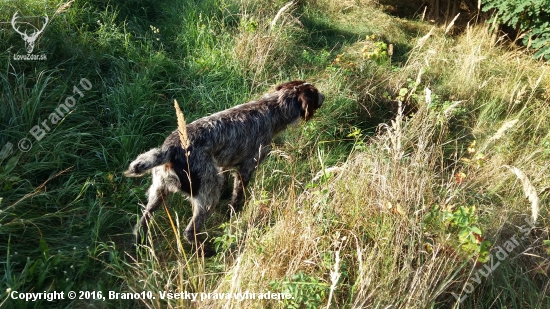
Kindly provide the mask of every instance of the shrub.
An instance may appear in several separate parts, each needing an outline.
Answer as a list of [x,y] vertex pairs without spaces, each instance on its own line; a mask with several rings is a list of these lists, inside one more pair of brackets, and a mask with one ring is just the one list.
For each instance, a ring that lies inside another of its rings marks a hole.
[[534,58],[543,58],[550,61],[550,7],[547,0],[484,0],[483,11],[496,10],[498,14],[494,16],[501,23],[517,29],[520,32],[527,32],[522,40],[523,44],[535,50]]

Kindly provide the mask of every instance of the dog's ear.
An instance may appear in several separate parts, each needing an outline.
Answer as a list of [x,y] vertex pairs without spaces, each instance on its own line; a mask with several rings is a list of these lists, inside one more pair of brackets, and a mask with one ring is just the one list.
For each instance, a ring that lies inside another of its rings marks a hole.
[[316,102],[318,101],[318,97],[317,90],[316,92],[312,86],[308,86],[298,88],[298,93],[297,97],[299,102],[301,105],[301,116],[304,120],[308,121],[313,117],[317,107]]
[[314,115],[316,110],[321,107],[324,97],[323,95],[319,93],[317,89],[312,85],[303,81],[292,81],[280,84],[276,87],[276,91],[284,91],[280,95],[286,97],[290,97],[295,98],[300,108],[300,117],[307,121],[311,119]]

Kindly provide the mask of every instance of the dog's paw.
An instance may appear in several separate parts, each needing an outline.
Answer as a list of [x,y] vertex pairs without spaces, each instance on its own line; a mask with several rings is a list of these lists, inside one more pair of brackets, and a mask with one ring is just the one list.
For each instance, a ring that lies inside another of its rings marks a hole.
[[205,243],[201,243],[197,246],[193,245],[192,248],[194,249],[198,256],[206,257],[206,258],[215,256],[217,254],[215,248],[211,245]]
[[184,236],[187,242],[191,244],[194,244],[195,242],[195,234],[193,229],[186,229],[184,232]]
[[240,203],[230,203],[229,205],[228,203],[228,208],[226,214],[227,218],[230,219],[234,217],[241,211],[242,207],[243,206],[234,206],[232,205],[237,205]]

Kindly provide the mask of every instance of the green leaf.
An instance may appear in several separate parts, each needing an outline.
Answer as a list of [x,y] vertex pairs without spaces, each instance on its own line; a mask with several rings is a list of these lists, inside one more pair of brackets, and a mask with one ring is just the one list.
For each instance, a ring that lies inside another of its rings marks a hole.
[[537,51],[533,56],[535,58],[544,57],[545,59],[549,59],[550,57],[550,44],[546,43],[548,44],[546,45]]
[[549,255],[550,253],[550,240],[543,240],[543,242],[546,246],[546,251]]
[[470,228],[470,231],[479,235],[483,234],[482,233],[482,232],[478,227],[474,226]]
[[49,258],[49,247],[44,238],[40,238],[39,246],[40,250],[46,260],[47,259]]
[[7,163],[4,169],[3,173],[8,174],[14,169],[18,162],[19,158],[20,157],[17,156],[10,158]]
[[460,242],[462,243],[466,242],[470,233],[467,229],[463,229],[459,232],[458,237]]

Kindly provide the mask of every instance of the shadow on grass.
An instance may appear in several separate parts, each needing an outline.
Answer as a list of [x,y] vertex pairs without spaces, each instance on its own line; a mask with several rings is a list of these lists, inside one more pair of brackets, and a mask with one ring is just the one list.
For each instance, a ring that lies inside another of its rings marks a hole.
[[358,41],[363,34],[359,32],[353,32],[341,29],[334,26],[334,23],[329,23],[320,19],[316,19],[304,16],[301,21],[309,36],[304,37],[303,45],[307,46],[314,50],[329,50],[332,52],[337,52],[342,49],[343,46]]

